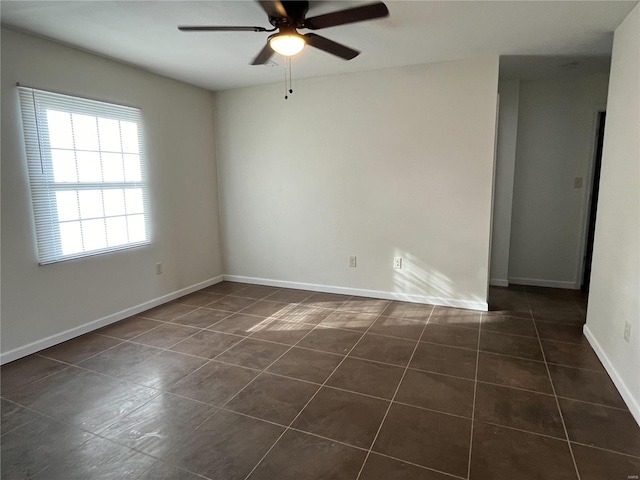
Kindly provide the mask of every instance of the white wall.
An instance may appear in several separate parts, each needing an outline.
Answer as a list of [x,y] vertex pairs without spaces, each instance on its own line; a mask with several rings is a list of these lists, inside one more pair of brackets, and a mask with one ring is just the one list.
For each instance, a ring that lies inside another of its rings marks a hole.
[[[116,320],[117,313],[221,275],[222,271],[219,237],[215,157],[213,136],[214,116],[212,96],[209,92],[73,49],[7,29],[2,29],[1,62],[2,98],[2,220],[2,360],[6,361],[64,339],[70,331],[80,333],[88,322]],[[16,81],[35,87],[101,99],[140,107],[142,111],[149,177],[153,236],[151,245],[125,251],[38,267]],[[164,274],[155,275],[155,262],[164,262]]]
[[[607,92],[608,74],[599,74],[590,76],[526,81],[520,82],[519,110],[509,266],[509,282],[563,288],[579,288],[581,283],[582,253],[587,209],[587,197],[595,144],[595,128],[598,109],[605,109]],[[574,177],[583,177],[583,188],[574,188]]]
[[510,245],[512,208],[517,135],[518,119],[519,87],[519,80],[504,80],[499,82],[499,116],[495,176],[491,256],[490,283],[497,286],[508,286],[509,253]]
[[[284,101],[282,84],[224,91],[217,95],[218,157],[225,273],[237,277],[326,287],[325,290],[344,291],[486,309],[498,63],[498,57],[295,81],[293,97]],[[392,269],[393,256],[404,257],[403,270]],[[348,268],[348,255],[357,255],[357,268]]]
[[[640,5],[636,7],[615,32],[604,143],[590,292],[585,332],[640,424],[640,174]],[[631,323],[631,341],[627,344],[623,339],[625,321]]]

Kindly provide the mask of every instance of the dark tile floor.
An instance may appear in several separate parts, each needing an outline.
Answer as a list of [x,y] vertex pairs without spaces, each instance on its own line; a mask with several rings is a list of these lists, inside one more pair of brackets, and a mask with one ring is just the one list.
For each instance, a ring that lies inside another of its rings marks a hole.
[[640,430],[582,333],[586,305],[578,292],[520,287],[491,290],[491,312],[482,313],[448,308],[225,282],[1,367],[2,479],[235,479],[438,480],[454,479],[493,480],[531,479],[626,480],[640,476]]

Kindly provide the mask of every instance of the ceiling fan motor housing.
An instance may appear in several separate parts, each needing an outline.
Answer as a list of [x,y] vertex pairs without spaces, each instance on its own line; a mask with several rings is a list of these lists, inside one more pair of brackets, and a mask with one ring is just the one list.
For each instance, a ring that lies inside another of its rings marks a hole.
[[281,3],[286,12],[284,15],[276,16],[269,16],[269,21],[274,27],[281,28],[286,27],[303,28],[305,17],[309,8],[309,1],[282,1]]
[[[257,1],[268,16],[269,22],[274,28],[270,29],[258,26],[178,26],[181,31],[199,32],[206,31],[214,32],[218,31],[235,32],[233,31],[277,32],[269,36],[267,43],[254,59],[250,65],[263,65],[267,63],[272,55],[276,51],[286,56],[294,55],[302,50],[305,44],[346,60],[350,60],[358,56],[360,52],[351,48],[314,33],[300,34],[296,29],[303,29],[316,30],[386,17],[390,14],[384,3],[380,1],[306,18],[309,7],[309,1],[259,0]],[[273,42],[288,39],[289,46],[282,41],[279,50],[273,47]]]

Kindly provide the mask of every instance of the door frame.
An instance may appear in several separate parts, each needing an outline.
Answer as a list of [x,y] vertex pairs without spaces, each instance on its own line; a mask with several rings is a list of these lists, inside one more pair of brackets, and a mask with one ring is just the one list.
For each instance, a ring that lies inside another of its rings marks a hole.
[[599,123],[600,113],[606,113],[606,104],[598,104],[593,106],[592,121],[592,128],[590,153],[583,182],[583,188],[581,216],[581,234],[579,251],[574,287],[577,291],[581,289],[584,274],[585,262],[585,257],[587,248],[589,221],[593,188],[599,130]]

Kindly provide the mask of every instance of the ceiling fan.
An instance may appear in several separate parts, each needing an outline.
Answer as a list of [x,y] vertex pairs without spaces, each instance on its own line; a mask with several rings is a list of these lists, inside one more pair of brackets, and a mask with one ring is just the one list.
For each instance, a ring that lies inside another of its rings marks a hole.
[[257,26],[178,26],[179,30],[188,32],[215,31],[231,31],[276,32],[268,37],[266,45],[252,61],[250,65],[262,65],[267,63],[275,51],[287,57],[298,54],[306,44],[347,60],[355,58],[360,52],[344,45],[313,33],[301,34],[296,29],[304,29],[315,30],[352,23],[385,17],[389,15],[388,9],[384,3],[378,2],[355,7],[308,18],[305,18],[309,7],[309,1],[279,1],[258,1],[263,10],[268,14],[269,23],[274,27],[270,29]]

